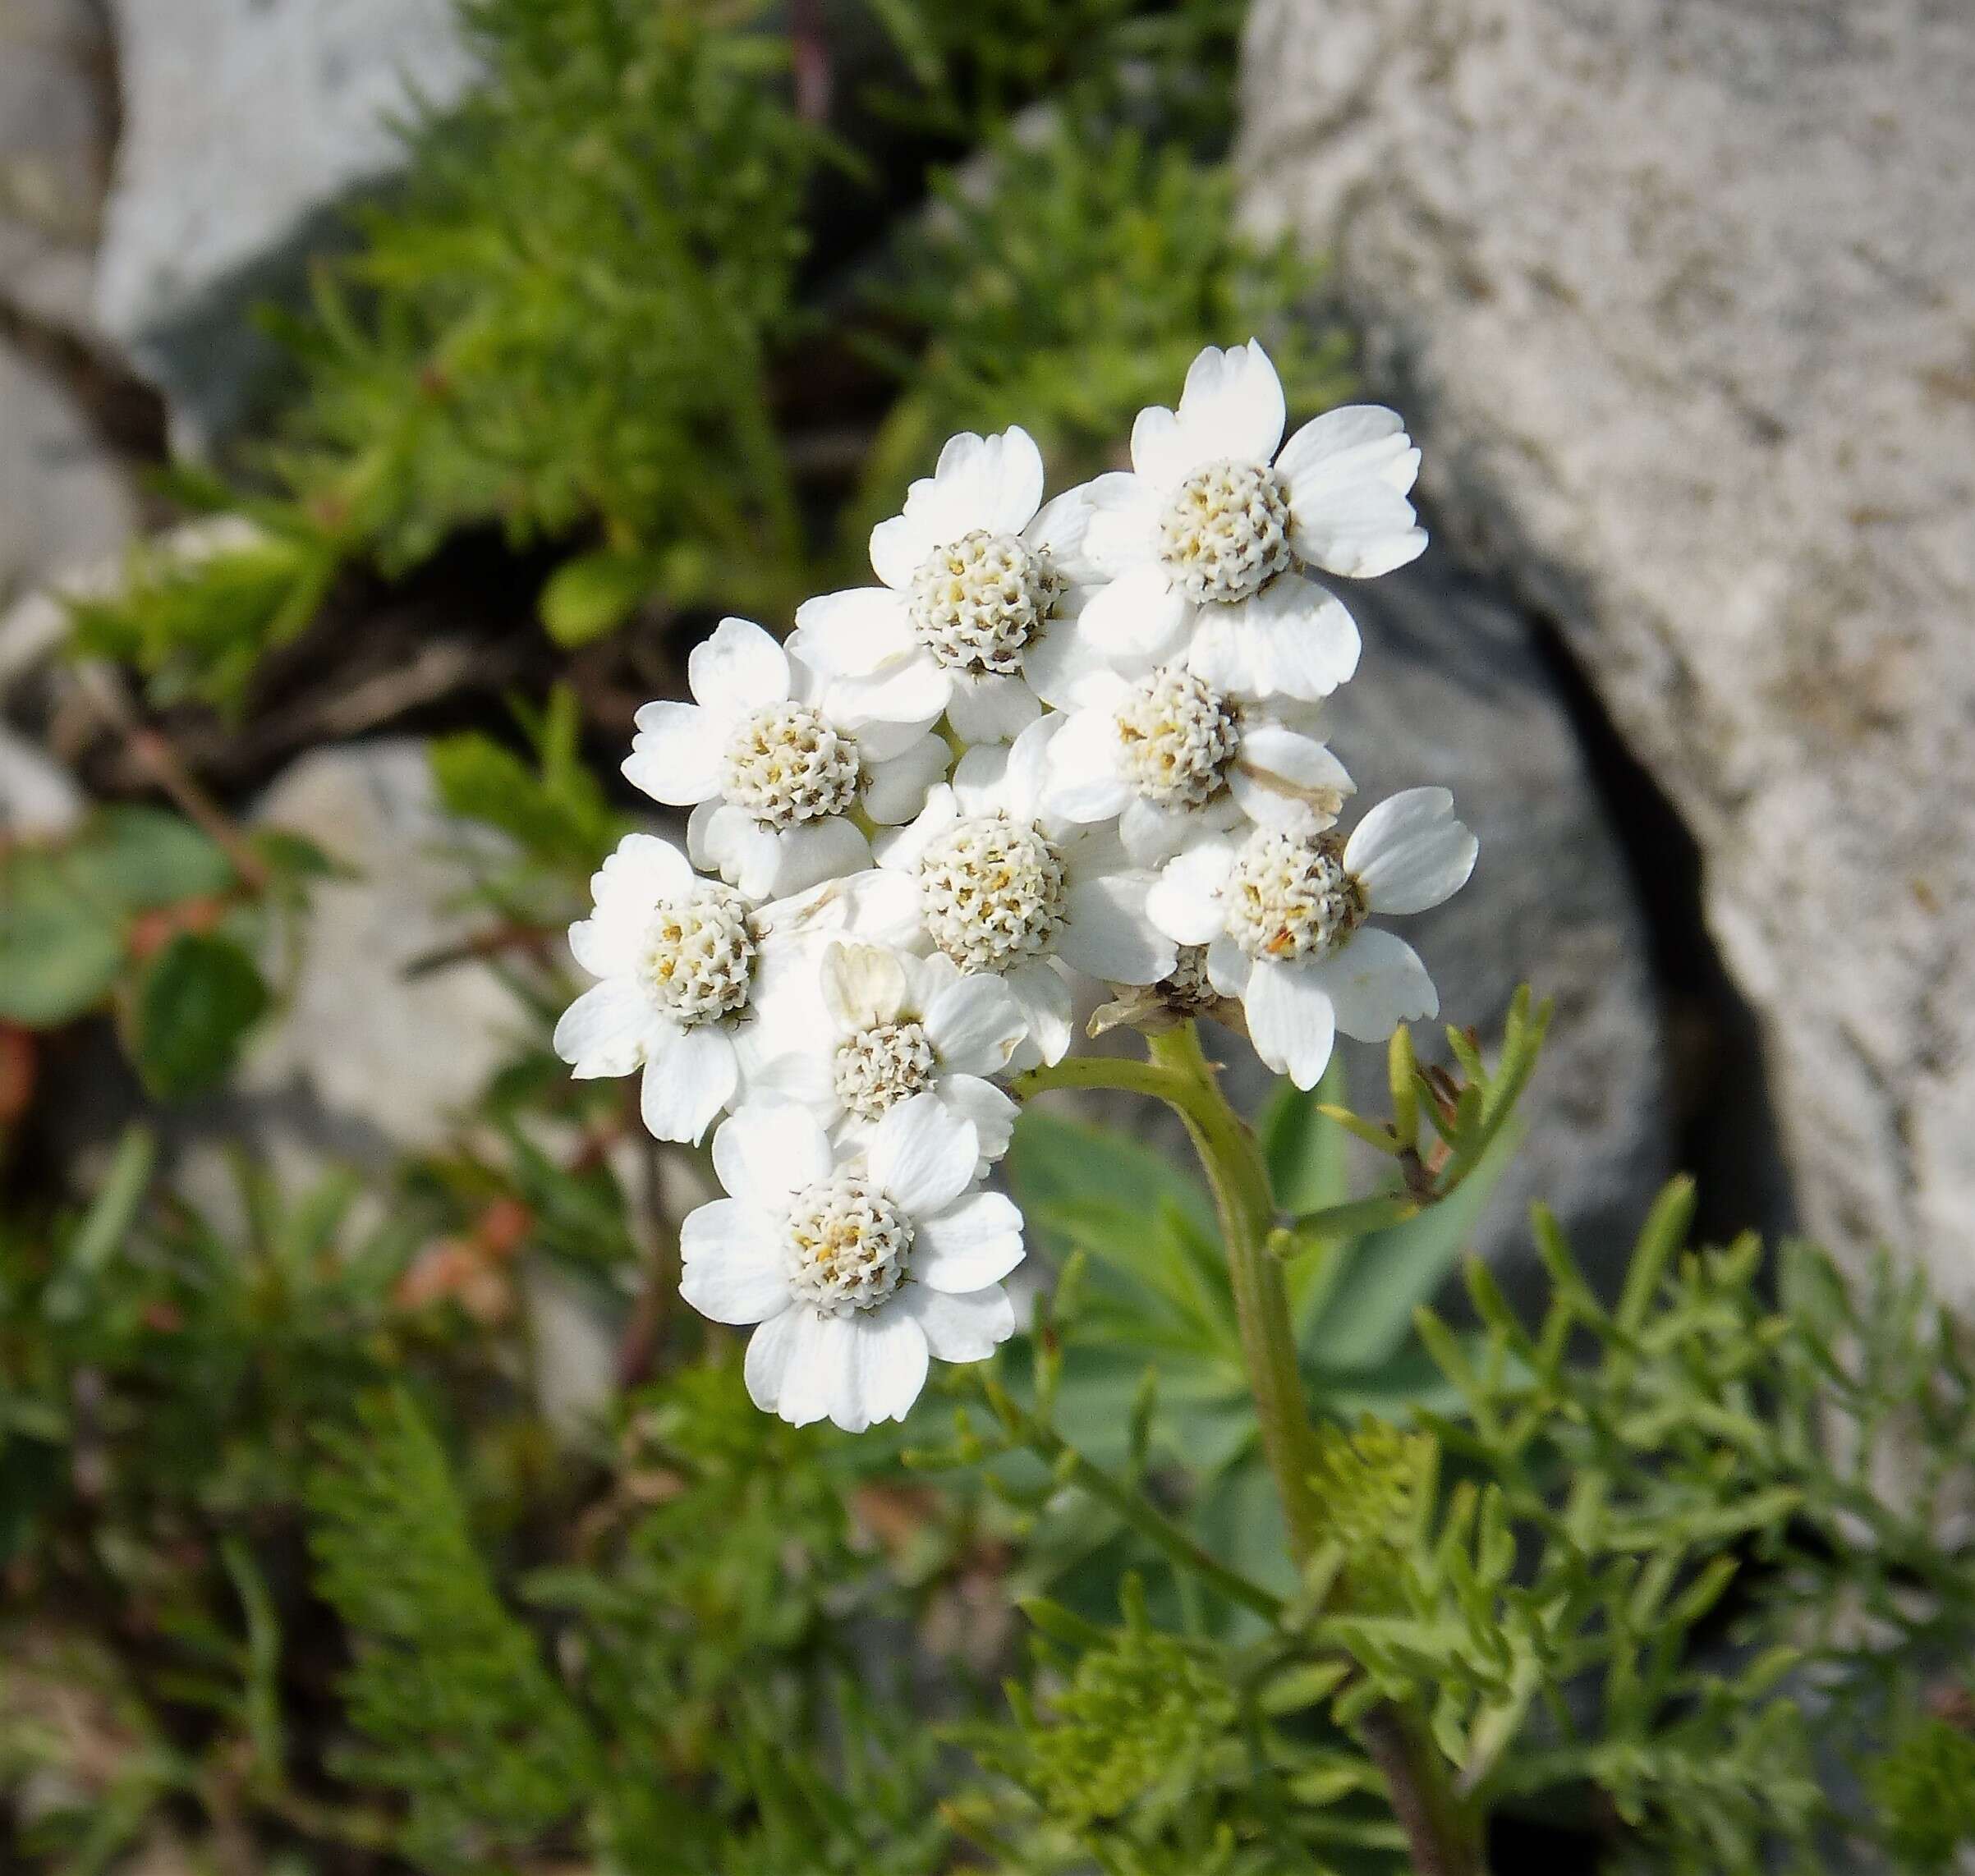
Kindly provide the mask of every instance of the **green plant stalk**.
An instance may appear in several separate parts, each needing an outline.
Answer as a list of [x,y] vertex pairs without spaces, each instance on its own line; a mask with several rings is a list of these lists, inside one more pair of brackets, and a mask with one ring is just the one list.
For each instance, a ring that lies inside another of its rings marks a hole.
[[[1302,1389],[1282,1264],[1269,1248],[1277,1216],[1265,1163],[1255,1135],[1227,1100],[1216,1071],[1202,1052],[1196,1025],[1190,1022],[1146,1038],[1150,1062],[1082,1057],[1021,1077],[1015,1090],[1023,1096],[1051,1087],[1114,1088],[1155,1095],[1172,1107],[1185,1123],[1212,1189],[1224,1235],[1244,1361],[1264,1448],[1282,1507],[1293,1559],[1300,1571],[1308,1568],[1324,1543],[1325,1516],[1314,1486],[1314,1435]],[[1405,1833],[1417,1876],[1485,1876],[1479,1819],[1463,1804],[1418,1713],[1387,1703],[1372,1709],[1360,1723],[1367,1750],[1386,1782],[1394,1814]]]

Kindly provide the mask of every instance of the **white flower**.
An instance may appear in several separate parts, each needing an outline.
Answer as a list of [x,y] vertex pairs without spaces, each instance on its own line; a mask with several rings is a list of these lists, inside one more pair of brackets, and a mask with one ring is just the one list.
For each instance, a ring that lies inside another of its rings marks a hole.
[[653,798],[672,805],[698,805],[687,829],[691,856],[754,898],[786,895],[870,864],[867,837],[850,815],[857,809],[880,824],[903,822],[916,814],[950,759],[946,745],[927,731],[939,713],[938,699],[902,686],[875,687],[852,702],[819,681],[757,624],[730,617],[690,654],[687,679],[695,702],[656,701],[642,707],[625,776]]
[[570,927],[569,943],[578,965],[599,980],[565,1010],[554,1030],[553,1047],[579,1080],[643,1071],[641,1108],[647,1128],[659,1140],[697,1140],[742,1084],[756,1039],[751,1020],[757,998],[770,993],[779,976],[799,966],[805,943],[848,931],[897,938],[916,933],[916,905],[892,882],[872,873],[825,883],[796,897],[758,905],[733,887],[698,877],[677,846],[653,835],[628,834],[592,879],[593,915]]
[[813,598],[799,608],[790,648],[853,697],[901,692],[945,712],[957,735],[971,744],[1010,740],[1039,715],[1039,698],[1054,699],[1088,658],[1069,626],[1090,571],[1080,554],[1088,509],[1075,492],[1043,506],[1044,468],[1038,447],[1023,429],[1016,427],[994,437],[957,434],[943,448],[933,477],[913,482],[902,514],[873,529],[870,561],[883,584]]
[[756,1404],[797,1425],[827,1417],[848,1432],[906,1415],[925,1384],[930,1354],[955,1363],[983,1360],[1014,1331],[1014,1310],[1000,1282],[1023,1257],[1021,1214],[1005,1196],[974,1189],[980,1154],[974,1126],[925,1094],[889,1108],[861,1150],[835,1151],[815,1117],[793,1103],[751,1104],[727,1121],[714,1136],[714,1167],[729,1197],[698,1208],[682,1227],[682,1296],[710,1319],[737,1325],[758,1324],[746,1350],[744,1375]]
[[1353,578],[1384,574],[1415,558],[1426,543],[1408,499],[1419,459],[1397,414],[1377,406],[1341,406],[1301,427],[1280,449],[1287,412],[1280,381],[1258,341],[1242,346],[1204,349],[1190,368],[1178,411],[1155,406],[1140,412],[1132,438],[1132,471],[1100,477],[1084,492],[1093,507],[1083,553],[1109,580],[1084,608],[1078,629],[1086,644],[1109,657],[1149,660],[1179,658],[1220,691],[1250,697],[1322,698],[1353,673],[1361,647],[1356,627],[1339,600],[1299,571],[1308,566]]
[[1027,1032],[1022,1008],[1005,981],[992,975],[965,975],[943,954],[922,956],[889,946],[834,940],[822,948],[816,969],[792,978],[787,993],[761,1011],[763,1045],[780,1051],[765,1062],[750,1086],[762,1097],[800,1100],[838,1140],[863,1140],[891,1108],[916,1095],[929,1093],[976,1126],[984,1166],[1006,1153],[1018,1107],[987,1078],[1007,1069]]
[[1315,706],[1244,702],[1215,689],[1198,674],[1178,663],[1157,666],[1133,679],[1112,670],[1087,677],[1080,687],[1080,701],[1051,740],[1045,807],[1069,821],[1086,823],[1116,818],[1127,853],[1143,864],[1160,862],[1201,837],[1236,828],[1244,819],[1290,834],[1316,834],[1333,824],[1354,785],[1341,764],[1315,735]]
[[920,817],[875,843],[880,868],[916,882],[925,938],[964,974],[990,974],[1004,978],[1021,1007],[1029,1039],[1018,1059],[1056,1062],[1068,1049],[1073,998],[1065,966],[1110,982],[1144,985],[1171,970],[1176,951],[1145,916],[1150,874],[1132,865],[1112,828],[1082,829],[1047,813],[1043,801],[1050,743],[1063,719],[1052,716],[1034,723],[1009,747],[976,747],[962,757],[950,783],[934,789]]
[[1403,791],[1372,808],[1345,843],[1330,833],[1304,837],[1260,827],[1239,842],[1226,837],[1205,841],[1169,863],[1146,901],[1151,920],[1183,946],[1206,945],[1206,972],[1215,992],[1242,1001],[1251,1039],[1264,1062],[1305,1089],[1315,1086],[1329,1061],[1336,1030],[1364,1041],[1384,1039],[1403,1021],[1438,1014],[1438,996],[1417,955],[1398,937],[1363,922],[1371,915],[1414,913],[1442,903],[1468,878],[1478,850],[1472,833],[1453,815],[1453,796],[1442,788]]

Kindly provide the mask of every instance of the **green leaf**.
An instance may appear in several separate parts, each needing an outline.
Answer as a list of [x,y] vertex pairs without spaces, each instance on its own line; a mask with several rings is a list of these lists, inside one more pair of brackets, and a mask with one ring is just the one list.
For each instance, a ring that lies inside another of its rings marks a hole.
[[1279,1210],[1292,1214],[1313,1211],[1343,1202],[1348,1197],[1348,1144],[1343,1130],[1320,1111],[1325,1105],[1342,1106],[1348,1099],[1346,1071],[1341,1053],[1334,1053],[1318,1087],[1306,1094],[1284,1080],[1256,1123],[1270,1174],[1272,1191]]
[[124,933],[117,914],[76,889],[62,854],[23,847],[0,851],[0,1017],[37,1028],[52,1027],[83,1015],[106,996],[124,959]]
[[204,833],[181,817],[163,810],[141,806],[116,806],[103,810],[72,855],[86,887],[132,912],[225,893],[237,885],[237,874],[223,851]]
[[1343,1261],[1324,1308],[1306,1337],[1305,1349],[1326,1368],[1351,1369],[1376,1366],[1396,1353],[1409,1334],[1414,1310],[1433,1296],[1454,1268],[1498,1181],[1521,1143],[1522,1122],[1513,1120],[1501,1130],[1481,1161],[1451,1195],[1403,1222],[1370,1232],[1336,1254]]
[[233,942],[207,934],[179,933],[148,963],[137,988],[132,1026],[132,1054],[147,1088],[160,1099],[182,1099],[205,1091],[222,1080],[232,1065],[245,1033],[268,1006],[268,991],[253,961]]
[[575,648],[599,638],[622,624],[658,584],[658,571],[647,554],[600,549],[567,562],[549,579],[540,596],[540,611],[548,634],[564,648]]

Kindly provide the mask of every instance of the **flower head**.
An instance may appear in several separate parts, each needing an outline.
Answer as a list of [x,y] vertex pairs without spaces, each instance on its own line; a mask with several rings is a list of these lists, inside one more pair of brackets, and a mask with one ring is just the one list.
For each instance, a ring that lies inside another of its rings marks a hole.
[[1469,877],[1477,851],[1473,835],[1454,816],[1451,795],[1440,788],[1401,792],[1371,810],[1346,842],[1332,833],[1295,834],[1261,826],[1241,838],[1207,839],[1169,862],[1147,899],[1151,921],[1184,946],[1206,946],[1206,972],[1213,992],[1242,1001],[1251,1039],[1265,1063],[1307,1089],[1322,1076],[1338,1030],[1362,1040],[1383,1040],[1401,1022],[1438,1013],[1438,997],[1417,955],[1400,938],[1366,922],[1372,915],[1422,911],[1448,899]]
[[788,993],[763,1015],[780,1051],[764,1063],[754,1084],[764,1096],[800,1100],[838,1140],[862,1140],[893,1107],[919,1094],[930,1094],[975,1126],[984,1163],[1005,1153],[1017,1109],[1013,1101],[989,1079],[1007,1070],[1027,1034],[1024,1012],[1005,980],[994,974],[965,974],[944,954],[921,956],[890,946],[850,940],[829,942],[817,954],[815,966],[792,976]]
[[1183,663],[1157,665],[1136,678],[1112,671],[1091,675],[1080,686],[1078,707],[1067,713],[1050,745],[1045,805],[1067,820],[1086,824],[1116,818],[1124,848],[1135,861],[1157,864],[1201,837],[1234,828],[1245,820],[1288,833],[1313,835],[1332,825],[1355,786],[1342,765],[1315,733],[1315,706],[1245,701],[1221,691]]
[[1076,493],[1043,505],[1044,470],[1038,447],[1026,431],[1016,427],[994,437],[958,434],[943,447],[933,477],[913,482],[903,512],[873,530],[870,557],[883,585],[843,591],[811,599],[798,610],[792,649],[855,699],[906,697],[946,714],[957,734],[969,743],[1002,741],[1017,736],[1089,661],[1069,624],[1082,601],[1080,582],[1089,575],[1080,548],[1088,510]]
[[806,949],[841,931],[898,932],[898,892],[887,895],[875,874],[826,883],[793,897],[760,904],[727,883],[700,877],[675,846],[653,835],[627,835],[592,879],[593,912],[570,928],[569,943],[577,963],[599,981],[571,1003],[555,1027],[554,1048],[579,1079],[642,1072],[641,1111],[646,1126],[659,1140],[696,1140],[740,1089],[759,1044],[751,1019],[782,974],[794,970]]
[[1089,649],[1130,666],[1178,659],[1220,691],[1250,698],[1320,699],[1353,672],[1360,650],[1357,628],[1338,599],[1304,574],[1308,568],[1356,578],[1385,573],[1417,557],[1426,543],[1408,498],[1419,458],[1396,414],[1376,406],[1343,406],[1306,424],[1283,444],[1286,407],[1279,379],[1258,341],[1202,351],[1190,369],[1178,410],[1151,407],[1140,413],[1132,436],[1132,470],[1100,477],[1084,491],[1091,507],[1083,554],[1106,580],[1085,606],[1078,629]]
[[976,1189],[980,1144],[972,1123],[924,1093],[891,1106],[860,1147],[834,1147],[815,1116],[793,1103],[751,1103],[723,1123],[714,1138],[714,1169],[728,1195],[691,1213],[682,1228],[682,1296],[713,1320],[756,1327],[746,1354],[746,1380],[756,1404],[797,1425],[826,1417],[850,1432],[905,1415],[923,1388],[930,1355],[959,1363],[984,1359],[1014,1330],[1013,1310],[1001,1282],[1023,1257],[1021,1214],[1006,1197]]
[[638,732],[623,768],[627,777],[653,798],[673,805],[696,805],[687,833],[691,857],[754,897],[786,895],[870,865],[868,839],[852,815],[858,809],[880,824],[910,819],[948,765],[948,746],[929,730],[939,711],[900,689],[870,690],[852,701],[811,672],[756,624],[729,617],[690,654],[687,669],[693,703],[651,702],[637,713]]
[[1174,947],[1144,916],[1151,874],[1133,864],[1111,829],[1081,828],[1049,813],[1045,800],[1050,742],[1063,719],[1054,716],[1030,726],[1011,746],[971,749],[960,760],[950,784],[935,788],[916,819],[877,843],[880,868],[911,879],[916,888],[925,939],[964,975],[991,974],[1005,980],[1022,1010],[1032,1048],[1045,1062],[1060,1060],[1069,1043],[1072,995],[1065,966],[1112,983],[1153,983],[1173,967]]

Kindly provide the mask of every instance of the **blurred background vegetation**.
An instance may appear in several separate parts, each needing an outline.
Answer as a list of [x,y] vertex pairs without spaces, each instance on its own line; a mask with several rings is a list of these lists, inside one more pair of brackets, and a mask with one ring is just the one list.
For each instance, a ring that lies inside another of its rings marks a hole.
[[[958,1375],[903,1429],[852,1440],[763,1418],[740,1388],[737,1342],[675,1307],[676,1220],[699,1190],[691,1154],[655,1151],[616,1085],[570,1083],[545,1042],[569,986],[556,938],[635,806],[612,776],[636,705],[679,689],[684,651],[726,611],[783,626],[800,598],[860,577],[866,534],[953,429],[1025,424],[1063,484],[1107,466],[1140,406],[1169,399],[1199,346],[1261,333],[1300,411],[1348,395],[1348,346],[1321,316],[1318,268],[1241,232],[1227,155],[1241,7],[1231,0],[886,0],[770,7],[739,0],[462,0],[479,83],[412,121],[404,177],[315,268],[308,309],[268,314],[283,357],[262,423],[154,478],[158,511],[186,518],[72,611],[94,807],[62,837],[0,841],[0,1571],[8,1610],[0,1707],[0,1865],[59,1873],[760,1872],[1395,1870],[1399,1841],[1348,1727],[1354,1689],[1428,1694],[1445,1749],[1498,1795],[1497,1865],[1752,1870],[1847,1842],[1916,1870],[1943,1868],[1975,1828],[1966,1673],[1975,1576],[1936,1536],[1975,1424],[1975,1392],[1954,1329],[1890,1274],[1855,1312],[1814,1252],[1688,1254],[1692,1191],[1676,1185],[1647,1223],[1624,1294],[1600,1300],[1552,1227],[1543,1237],[1550,1314],[1527,1330],[1479,1270],[1445,1323],[1429,1317],[1519,1135],[1510,1110],[1538,1039],[1523,1010],[1492,1066],[1457,1035],[1445,1125],[1475,1143],[1457,1191],[1414,1216],[1352,1142],[1383,1126],[1279,1099],[1261,1120],[1284,1209],[1329,1215],[1298,1268],[1298,1323],[1340,1520],[1334,1568],[1366,1585],[1314,1667],[1270,1625],[1291,1600],[1203,1190],[1155,1147],[1057,1113],[1029,1115],[1009,1172],[1054,1292],[988,1388]],[[227,1090],[253,1039],[283,1011],[363,991],[305,979],[310,909],[351,868],[335,811],[308,834],[232,807],[296,754],[384,720],[424,732],[454,902],[417,975],[477,960],[506,998],[475,1099],[416,1150],[294,1162],[228,1124]],[[1876,1484],[1885,1446],[1918,1430],[1924,1481],[1896,1510]],[[69,1110],[123,1064],[138,1093],[79,1144]],[[1834,1397],[1857,1435],[1835,1459],[1820,1437]]]

